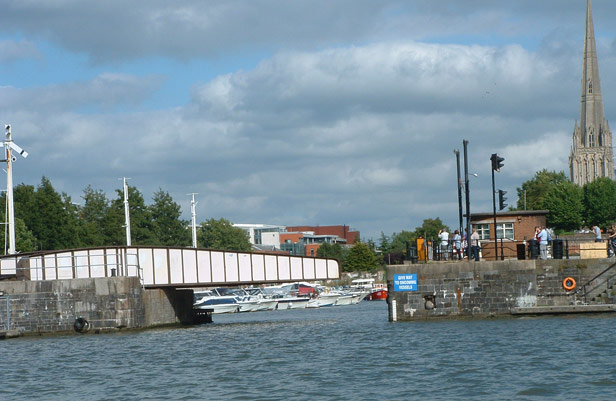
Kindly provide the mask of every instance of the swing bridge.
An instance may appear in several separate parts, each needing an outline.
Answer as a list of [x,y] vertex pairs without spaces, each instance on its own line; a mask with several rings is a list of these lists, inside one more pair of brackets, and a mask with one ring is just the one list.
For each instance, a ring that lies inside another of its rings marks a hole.
[[44,251],[9,255],[0,257],[0,278],[35,281],[114,277],[114,276],[139,277],[143,288],[155,288],[168,287],[183,288],[240,285],[256,285],[260,284],[340,279],[340,265],[336,259],[276,254],[227,251],[206,249],[138,246],[115,246],[52,251]]

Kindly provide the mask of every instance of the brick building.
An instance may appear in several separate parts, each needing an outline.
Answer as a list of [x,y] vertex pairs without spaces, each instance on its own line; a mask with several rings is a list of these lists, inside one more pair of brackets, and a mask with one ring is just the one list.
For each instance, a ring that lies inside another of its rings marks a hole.
[[534,239],[535,229],[536,226],[546,226],[546,217],[549,211],[547,210],[529,210],[525,211],[512,211],[500,212],[496,214],[496,231],[494,227],[494,215],[492,212],[482,213],[471,213],[471,224],[473,229],[476,229],[480,237],[483,258],[488,259],[494,259],[495,255],[494,240],[495,231],[498,242],[499,258],[501,254],[501,238],[502,240],[502,251],[506,258],[512,258],[516,257],[517,251],[517,245],[529,240]]
[[289,232],[312,232],[316,235],[335,235],[341,238],[346,240],[346,245],[352,245],[360,239],[360,235],[359,231],[355,231],[350,229],[348,225],[335,225],[333,226],[287,226],[286,229]]

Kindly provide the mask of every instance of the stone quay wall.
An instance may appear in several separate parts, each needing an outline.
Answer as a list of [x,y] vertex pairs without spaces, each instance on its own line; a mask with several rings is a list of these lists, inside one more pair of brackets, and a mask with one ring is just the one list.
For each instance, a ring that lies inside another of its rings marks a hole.
[[180,323],[187,324],[191,322],[192,305],[192,291],[168,289],[143,289],[138,277],[110,277],[64,280],[36,281],[0,281],[0,332],[16,332],[21,335],[74,332],[76,319],[84,318],[90,324],[83,330],[96,333],[124,329],[136,329]]
[[[511,309],[542,306],[563,306],[587,302],[605,289],[608,284],[604,283],[607,277],[616,274],[616,269],[590,283],[586,288],[595,288],[585,298],[563,288],[563,280],[568,277],[574,278],[577,284],[576,290],[614,263],[612,259],[572,259],[570,260],[516,260],[417,264],[388,266],[387,271],[389,315],[390,321],[408,321],[440,317],[451,318],[501,316],[510,315]],[[401,286],[400,281],[396,284],[393,280],[416,277],[416,283],[407,280],[406,286]]]

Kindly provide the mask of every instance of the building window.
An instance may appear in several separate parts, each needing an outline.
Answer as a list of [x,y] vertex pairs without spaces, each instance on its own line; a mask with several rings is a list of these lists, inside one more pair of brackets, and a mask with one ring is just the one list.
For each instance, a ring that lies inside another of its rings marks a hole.
[[480,240],[490,240],[489,224],[476,224],[475,227],[476,230],[479,235]]
[[497,239],[502,239],[513,240],[514,238],[514,230],[513,223],[497,223],[496,226]]

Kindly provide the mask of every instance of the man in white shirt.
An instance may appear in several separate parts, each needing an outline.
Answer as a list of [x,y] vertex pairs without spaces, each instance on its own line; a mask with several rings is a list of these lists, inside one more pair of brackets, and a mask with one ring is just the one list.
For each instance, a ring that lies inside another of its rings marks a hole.
[[448,252],[449,238],[449,234],[446,229],[447,228],[444,228],[439,231],[438,237],[441,242],[440,244],[441,252],[442,255],[444,260],[448,260]]
[[537,236],[539,242],[540,252],[540,259],[545,260],[547,259],[547,247],[549,238],[549,234],[544,226],[543,228],[542,226],[541,230]]

